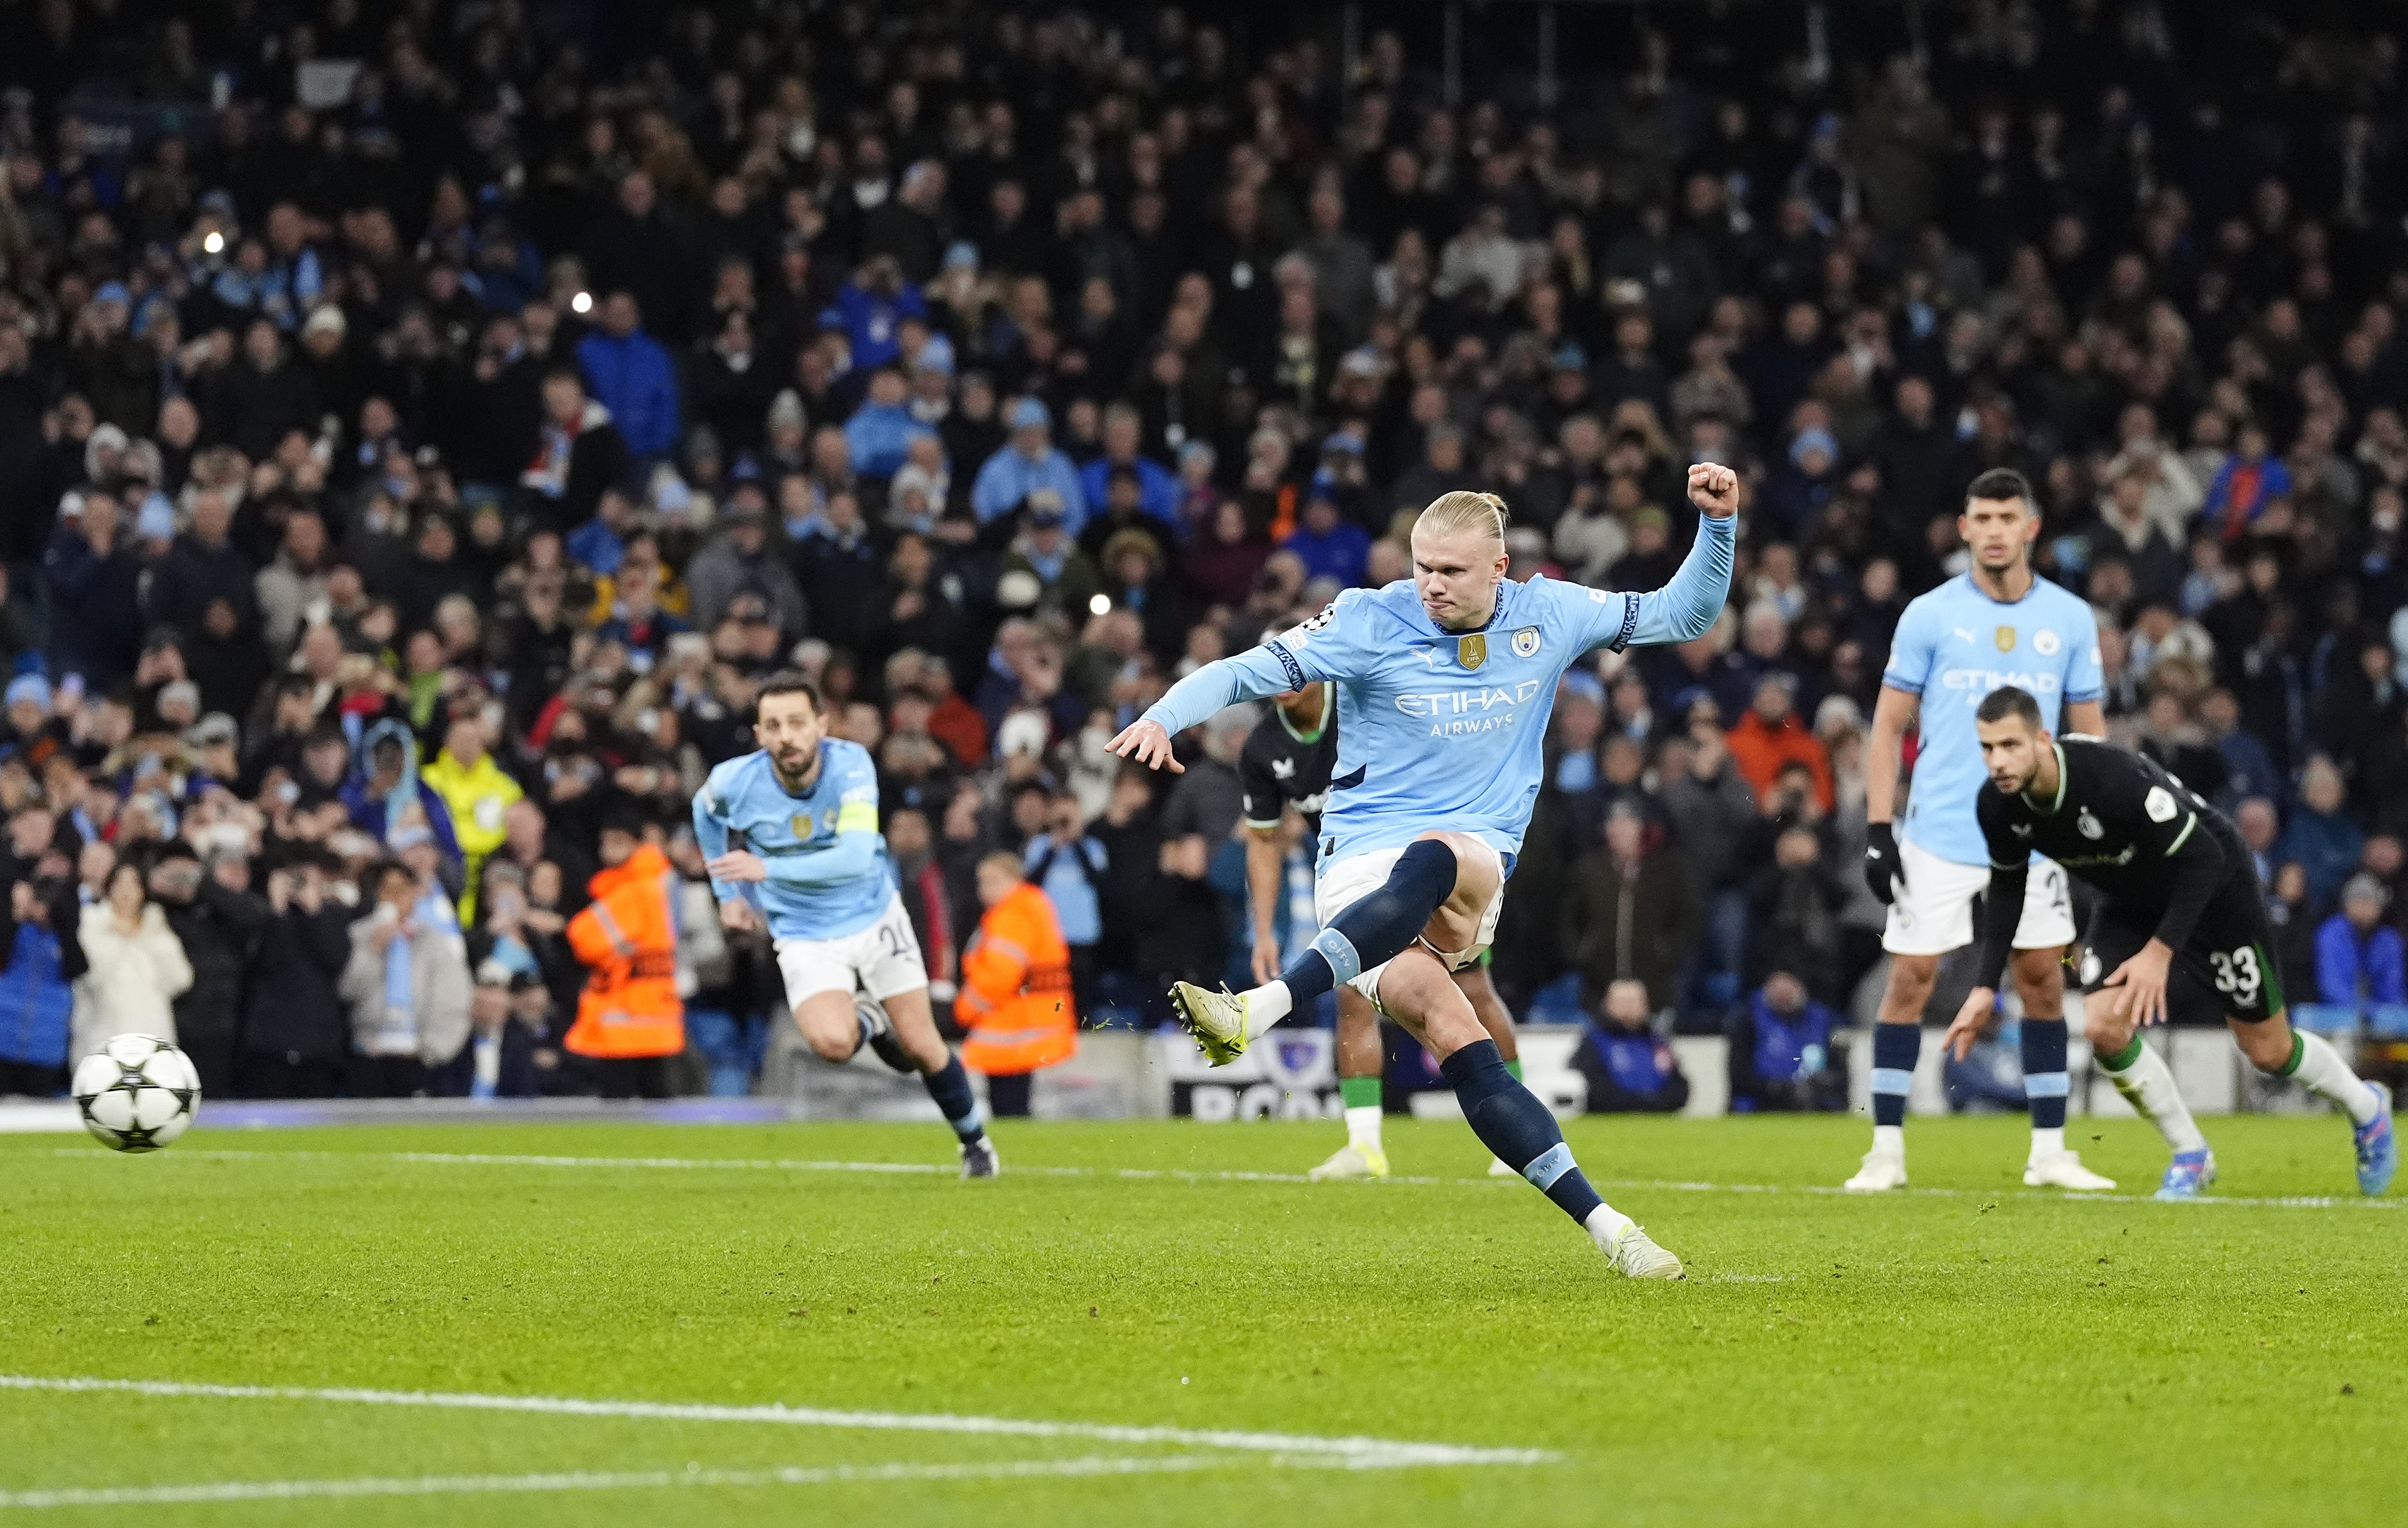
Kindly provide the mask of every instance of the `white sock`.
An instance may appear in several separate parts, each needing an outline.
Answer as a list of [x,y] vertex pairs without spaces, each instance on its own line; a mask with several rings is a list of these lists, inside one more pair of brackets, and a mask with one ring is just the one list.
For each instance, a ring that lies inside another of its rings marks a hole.
[[2298,1041],[2297,1063],[2286,1075],[2313,1092],[2343,1107],[2355,1125],[2363,1125],[2374,1119],[2380,1108],[2378,1097],[2342,1060],[2337,1050],[2320,1036],[2302,1031],[2294,1031]]
[[1381,1150],[1382,1137],[1383,1107],[1377,1105],[1346,1107],[1344,1114],[1350,1145],[1375,1152]]
[[2169,1066],[2157,1050],[2143,1044],[2136,1061],[2125,1071],[2115,1071],[2109,1057],[2099,1058],[2112,1083],[2142,1117],[2154,1122],[2172,1150],[2178,1153],[2206,1150],[2207,1143],[2180,1092]]
[[1902,1157],[1904,1150],[1902,1125],[1877,1125],[1873,1129],[1873,1148],[1876,1152]]
[[1601,1203],[1584,1221],[1585,1228],[1598,1246],[1610,1250],[1635,1222],[1608,1205]]
[[1259,1036],[1289,1014],[1293,1006],[1293,997],[1284,980],[1276,980],[1252,989],[1241,994],[1245,1002],[1246,1032],[1249,1041]]
[[2034,1126],[2031,1132],[2031,1142],[2029,1150],[2029,1160],[2036,1161],[2061,1153],[2065,1150],[2063,1127],[2046,1128]]

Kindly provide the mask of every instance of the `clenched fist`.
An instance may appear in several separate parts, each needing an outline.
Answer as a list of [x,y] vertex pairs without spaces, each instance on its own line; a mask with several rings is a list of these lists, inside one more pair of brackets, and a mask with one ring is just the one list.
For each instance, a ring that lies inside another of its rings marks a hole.
[[1739,508],[1740,490],[1737,474],[1730,468],[1717,464],[1702,463],[1690,466],[1686,489],[1691,502],[1708,518],[1730,518]]

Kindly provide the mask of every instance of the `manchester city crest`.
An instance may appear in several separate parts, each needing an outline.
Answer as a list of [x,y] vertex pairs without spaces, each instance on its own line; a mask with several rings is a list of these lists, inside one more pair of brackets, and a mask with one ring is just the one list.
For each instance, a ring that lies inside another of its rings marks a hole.
[[1486,650],[1484,634],[1472,634],[1460,638],[1458,642],[1457,659],[1461,667],[1468,671],[1476,670],[1485,662]]
[[1540,647],[1540,633],[1536,627],[1525,627],[1514,632],[1512,640],[1512,650],[1517,657],[1526,658],[1536,655]]
[[2042,656],[2053,656],[2060,650],[2061,639],[2054,630],[2043,629],[2034,634],[2032,643],[2034,650]]

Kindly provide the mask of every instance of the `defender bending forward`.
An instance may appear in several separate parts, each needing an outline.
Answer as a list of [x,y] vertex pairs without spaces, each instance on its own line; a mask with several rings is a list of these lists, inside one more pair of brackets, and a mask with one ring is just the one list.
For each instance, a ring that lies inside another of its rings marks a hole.
[[1173,1002],[1211,1060],[1226,1064],[1295,1007],[1345,982],[1398,1021],[1435,1056],[1481,1140],[1586,1229],[1618,1273],[1643,1278],[1682,1278],[1681,1263],[1598,1197],[1577,1167],[1549,1108],[1512,1077],[1452,977],[1491,942],[1511,866],[1541,780],[1543,737],[1559,681],[1572,661],[1594,647],[1684,641],[1707,632],[1727,599],[1739,486],[1730,469],[1704,463],[1689,469],[1689,495],[1705,515],[1689,556],[1666,590],[1633,595],[1535,578],[1506,582],[1505,505],[1490,493],[1448,493],[1425,509],[1412,535],[1414,578],[1379,590],[1353,590],[1274,643],[1198,668],[1112,742],[1114,752],[1177,772],[1169,737],[1228,704],[1329,680],[1339,689],[1340,752],[1315,872],[1322,932],[1277,979],[1235,995],[1177,983]]
[[[847,1061],[865,1043],[898,1073],[917,1072],[958,1137],[965,1178],[996,1177],[1000,1164],[965,1070],[934,1027],[924,957],[899,893],[878,822],[879,792],[874,763],[861,745],[824,736],[821,694],[810,679],[790,670],[771,676],[758,693],[754,731],[761,750],[719,764],[693,802],[694,827],[728,928],[768,928],[795,1021],[814,1051],[829,1061]],[[730,831],[743,834],[748,849],[729,850]]]
[[[2096,1051],[2119,1069],[2128,1067],[2140,1026],[2164,1021],[2169,971],[2175,962],[2221,996],[2239,1047],[2262,1073],[2290,1078],[2344,1108],[2352,1123],[2359,1189],[2370,1196],[2386,1191],[2396,1164],[2390,1093],[2381,1085],[2362,1081],[2323,1038],[2291,1029],[2272,957],[2271,922],[2247,847],[2232,823],[2154,762],[2095,738],[2051,739],[2030,693],[2003,686],[1983,699],[1975,720],[1992,789],[1982,790],[1976,814],[1992,862],[1976,981],[1946,1038],[1961,1059],[1984,1025],[2013,936],[2031,851],[2045,854],[2102,894],[2088,942],[2104,974],[2085,1015]],[[2188,1197],[2214,1176],[2214,1164],[2168,1077],[2161,1091],[2137,1101],[2182,1153],[2196,1152],[2188,1193],[2169,1175],[2170,1197]]]

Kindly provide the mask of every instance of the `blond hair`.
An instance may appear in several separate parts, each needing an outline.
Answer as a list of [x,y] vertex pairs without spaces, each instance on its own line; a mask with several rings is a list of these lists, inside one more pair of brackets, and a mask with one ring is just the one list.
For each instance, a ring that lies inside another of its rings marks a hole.
[[1504,501],[1494,493],[1466,491],[1445,493],[1426,506],[1415,521],[1414,532],[1426,530],[1434,535],[1445,535],[1461,530],[1493,537],[1502,548],[1510,513]]

